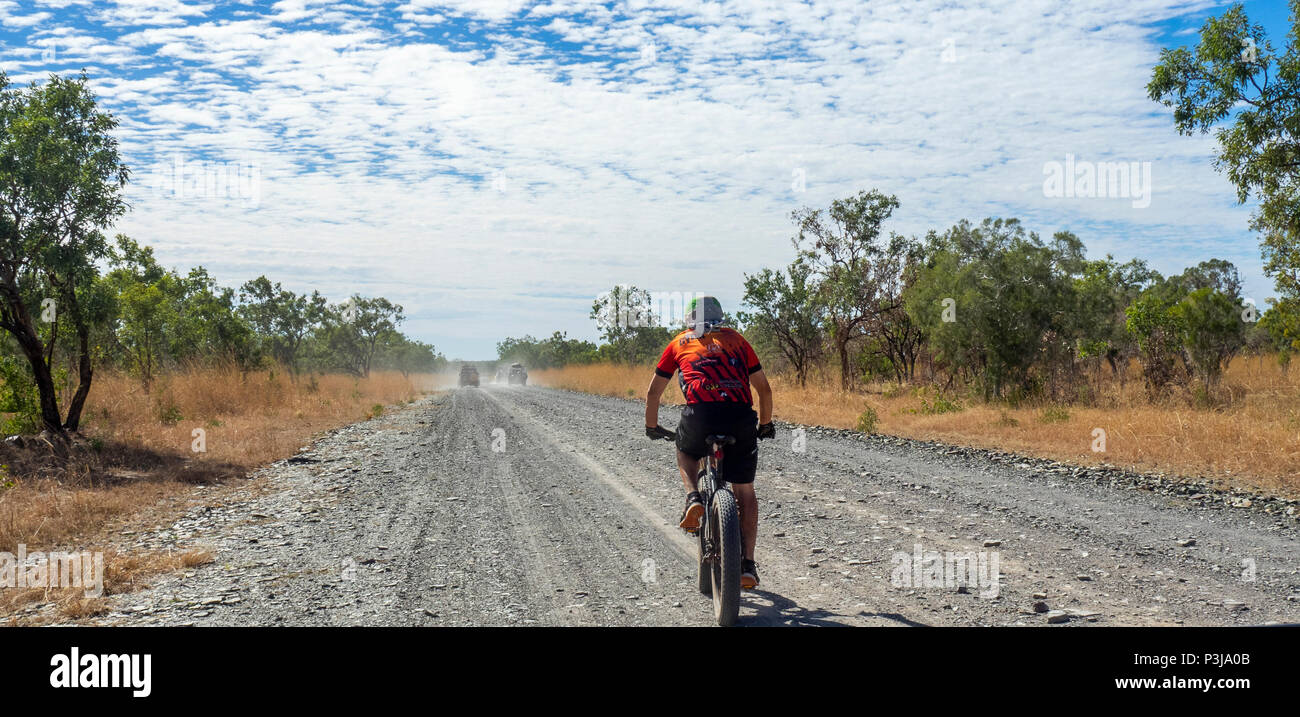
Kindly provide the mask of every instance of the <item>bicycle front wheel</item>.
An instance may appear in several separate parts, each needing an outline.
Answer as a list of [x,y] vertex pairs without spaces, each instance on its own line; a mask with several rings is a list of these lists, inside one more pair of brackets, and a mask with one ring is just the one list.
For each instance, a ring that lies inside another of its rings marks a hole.
[[741,588],[741,533],[738,507],[732,491],[723,489],[715,493],[713,502],[718,541],[718,557],[712,566],[712,593],[716,618],[719,625],[726,627],[734,626],[738,618]]

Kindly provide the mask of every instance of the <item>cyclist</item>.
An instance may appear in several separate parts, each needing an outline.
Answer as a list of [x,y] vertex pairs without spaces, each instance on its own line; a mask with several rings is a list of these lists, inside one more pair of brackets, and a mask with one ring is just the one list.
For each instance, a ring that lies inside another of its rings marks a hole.
[[[741,585],[748,590],[757,586],[759,582],[754,556],[758,521],[758,504],[753,484],[757,465],[757,438],[774,438],[771,388],[753,348],[739,332],[720,325],[723,319],[721,305],[715,297],[705,296],[690,300],[686,308],[686,328],[665,347],[646,395],[645,434],[652,439],[674,436],[657,423],[661,396],[674,372],[680,372],[679,383],[686,401],[676,433],[677,463],[688,498],[679,526],[691,533],[698,531],[705,510],[697,487],[701,461],[711,451],[705,440],[709,434],[733,435],[737,442],[728,448],[721,466],[722,478],[732,483],[741,516],[743,551]],[[758,416],[752,408],[751,382],[760,399]]]

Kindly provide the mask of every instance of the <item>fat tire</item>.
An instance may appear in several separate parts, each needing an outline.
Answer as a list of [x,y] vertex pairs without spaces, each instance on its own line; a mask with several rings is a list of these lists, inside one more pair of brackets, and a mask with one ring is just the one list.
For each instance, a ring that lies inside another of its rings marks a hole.
[[717,527],[719,558],[712,571],[712,589],[715,617],[720,626],[727,627],[734,626],[738,618],[741,589],[741,537],[739,511],[735,498],[731,491],[724,489],[716,492],[713,499],[714,513]]
[[697,555],[698,559],[697,576],[697,584],[699,592],[703,595],[708,596],[712,596],[712,571],[709,564],[704,561],[704,530],[700,530],[697,535]]

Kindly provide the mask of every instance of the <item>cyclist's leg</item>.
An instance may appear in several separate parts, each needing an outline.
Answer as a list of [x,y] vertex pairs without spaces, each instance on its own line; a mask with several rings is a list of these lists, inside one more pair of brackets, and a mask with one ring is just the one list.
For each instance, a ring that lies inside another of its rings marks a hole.
[[749,407],[737,408],[735,417],[729,423],[727,433],[736,438],[736,443],[728,448],[723,461],[725,478],[731,482],[741,516],[741,526],[744,558],[748,560],[754,560],[757,531],[759,519],[757,498],[754,488],[757,464],[756,414]]
[[744,558],[752,561],[754,559],[758,522],[758,504],[753,482],[749,483],[732,483],[732,491],[737,499],[739,509],[741,516],[741,527]]
[[690,533],[697,532],[704,518],[705,508],[702,497],[698,492],[698,467],[701,460],[679,450],[677,454],[678,466],[686,492],[686,505],[678,526]]
[[692,456],[678,449],[677,454],[677,463],[684,487],[687,493],[698,491],[698,475],[702,459]]
[[707,417],[700,414],[699,407],[689,404],[683,408],[676,433],[677,463],[686,492],[690,493],[698,490],[698,475],[702,459],[708,454],[709,449],[704,440],[709,428]]
[[679,526],[689,532],[696,532],[704,519],[705,507],[698,492],[698,472],[700,460],[708,451],[704,444],[700,417],[691,405],[683,408],[677,431],[677,463],[686,493],[686,504]]

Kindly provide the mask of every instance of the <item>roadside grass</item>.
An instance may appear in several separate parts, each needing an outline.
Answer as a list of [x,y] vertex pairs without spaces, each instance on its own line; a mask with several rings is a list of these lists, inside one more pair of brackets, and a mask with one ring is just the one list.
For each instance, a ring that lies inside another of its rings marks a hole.
[[[188,490],[197,484],[223,484],[269,462],[291,456],[316,433],[383,414],[385,406],[411,402],[436,387],[439,379],[428,375],[403,376],[397,372],[374,372],[367,380],[339,375],[300,376],[295,380],[282,371],[243,372],[226,368],[201,368],[162,377],[147,392],[138,380],[121,374],[97,374],[83,415],[82,436],[70,448],[55,450],[33,438],[23,447],[0,445],[0,551],[15,553],[20,543],[30,552],[49,550],[104,552],[108,579],[109,593],[191,560],[183,555],[121,554],[106,548],[115,532],[143,520],[161,523],[189,507]],[[26,591],[0,589],[0,615],[35,599],[50,600]],[[98,601],[55,595],[60,609],[67,618],[94,610]]]
[[[1234,358],[1208,401],[1202,392],[1185,390],[1154,402],[1147,397],[1136,366],[1130,366],[1125,382],[1096,377],[1092,401],[1059,405],[1044,402],[986,403],[969,396],[944,395],[929,387],[881,383],[848,393],[826,380],[816,380],[801,388],[788,376],[773,376],[774,416],[789,422],[846,429],[868,427],[879,433],[1011,452],[1086,465],[1107,464],[1133,470],[1209,478],[1223,486],[1247,488],[1300,498],[1300,371],[1285,372],[1271,356]],[[531,372],[532,381],[541,385],[625,398],[642,398],[653,372],[649,366],[614,366],[601,364]],[[681,403],[675,381],[665,396],[665,403]],[[868,409],[874,410],[875,421],[860,422]],[[1105,451],[1093,449],[1100,446],[1098,429],[1104,432]]]
[[[529,370],[529,383],[587,393],[624,398],[643,399],[653,376],[653,366],[630,366],[621,364],[602,363],[551,369]],[[677,405],[685,403],[678,384],[674,379],[665,391],[662,403]]]
[[[365,380],[343,375],[304,375],[295,379],[282,370],[244,373],[232,368],[193,369],[161,378],[146,392],[138,380],[116,373],[96,378],[86,407],[83,431],[92,438],[160,453],[185,456],[197,461],[228,462],[248,469],[293,454],[312,434],[382,413],[383,406],[408,402],[432,385],[432,377],[416,375],[406,379],[399,372],[375,372]],[[194,445],[199,434],[203,439],[203,446]]]
[[[180,552],[151,551],[124,554],[110,548],[104,551],[103,591],[101,595],[89,596],[84,588],[11,588],[0,591],[0,614],[8,617],[7,623],[12,626],[45,624],[61,620],[78,620],[104,614],[108,607],[107,596],[132,592],[147,585],[149,578],[159,574],[195,567],[212,562],[215,556],[207,550],[192,550]],[[36,617],[21,617],[22,609],[34,603],[52,603],[55,611]]]

